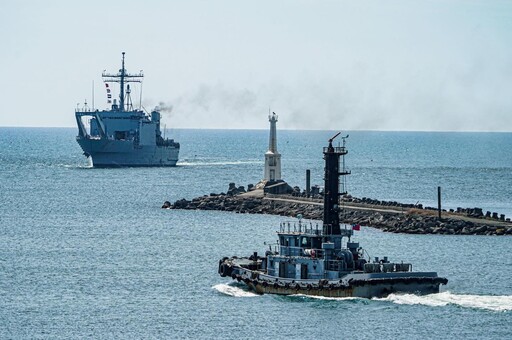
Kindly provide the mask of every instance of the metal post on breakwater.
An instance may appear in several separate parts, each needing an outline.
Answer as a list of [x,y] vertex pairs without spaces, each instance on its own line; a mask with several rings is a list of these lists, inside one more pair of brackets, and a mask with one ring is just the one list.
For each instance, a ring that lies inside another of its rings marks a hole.
[[439,185],[438,188],[438,217],[440,221],[442,219],[441,212],[441,188]]
[[309,199],[310,195],[310,171],[308,168],[306,171],[306,195]]

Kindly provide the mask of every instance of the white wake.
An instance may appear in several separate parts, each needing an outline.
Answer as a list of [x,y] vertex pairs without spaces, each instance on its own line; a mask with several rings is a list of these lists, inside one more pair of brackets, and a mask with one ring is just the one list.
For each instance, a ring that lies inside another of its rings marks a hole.
[[330,297],[320,296],[301,294],[294,294],[290,296],[306,298],[310,299],[325,300],[339,301],[356,300],[368,300],[363,298],[357,297]]
[[421,296],[410,294],[391,294],[384,298],[375,298],[371,300],[380,301],[389,301],[397,304],[412,305],[423,305],[436,307],[450,305],[455,305],[467,308],[474,308],[495,311],[512,311],[512,296],[473,295],[455,294],[448,291],[440,293]]
[[235,297],[254,297],[259,296],[258,294],[245,290],[239,287],[228,285],[230,284],[218,284],[214,286],[211,288],[223,294]]
[[[372,301],[384,301],[404,305],[421,305],[435,307],[441,307],[449,305],[453,305],[468,308],[473,308],[501,312],[512,311],[512,296],[507,295],[503,296],[481,295],[454,294],[448,291],[440,293],[420,296],[412,294],[391,294],[384,298],[373,298]],[[227,296],[240,297],[255,297],[260,295],[250,291],[245,290],[237,286],[226,284],[217,284],[211,288]],[[358,300],[362,300],[371,301],[366,299],[357,297],[328,297],[299,294],[292,295],[292,296],[310,299],[339,301]]]

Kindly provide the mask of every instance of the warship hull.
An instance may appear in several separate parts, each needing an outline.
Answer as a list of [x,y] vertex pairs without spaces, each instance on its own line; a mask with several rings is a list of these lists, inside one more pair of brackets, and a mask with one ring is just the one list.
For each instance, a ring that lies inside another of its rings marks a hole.
[[[424,295],[438,293],[440,284],[447,284],[447,279],[438,277],[435,272],[370,273],[354,272],[349,273],[336,280],[322,279],[295,279],[278,277],[266,275],[264,271],[245,268],[251,266],[256,267],[260,266],[257,262],[247,265],[251,261],[244,258],[234,258],[220,261],[218,271],[221,276],[228,276],[237,281],[246,284],[248,288],[256,293],[261,294],[295,295],[300,294],[305,295],[340,298],[349,297],[372,298],[385,297],[392,293]],[[235,263],[242,262],[244,267]]]
[[179,148],[170,146],[140,145],[136,147],[132,141],[125,141],[101,139],[81,138],[76,138],[85,155],[91,159],[94,167],[111,167],[164,166],[175,166],[178,160]]

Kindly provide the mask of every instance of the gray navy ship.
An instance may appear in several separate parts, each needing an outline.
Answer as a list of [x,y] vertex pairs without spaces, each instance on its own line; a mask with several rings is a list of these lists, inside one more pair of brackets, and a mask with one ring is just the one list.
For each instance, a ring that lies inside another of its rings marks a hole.
[[[142,83],[143,73],[129,74],[125,68],[125,53],[122,52],[122,66],[118,73],[114,74],[103,72],[102,77],[106,87],[108,102],[112,104],[110,110],[100,110],[89,109],[86,103],[83,108],[75,110],[75,114],[78,127],[78,134],[76,138],[86,157],[91,158],[93,167],[175,166],[178,160],[180,145],[172,139],[165,138],[162,134],[160,125],[161,115],[157,107],[149,115],[140,109],[134,109],[131,97],[130,83]],[[115,99],[111,100],[112,95],[110,86],[113,82],[119,84],[119,102]]]
[[[270,245],[264,256],[258,256],[257,251],[247,257],[225,257],[219,261],[218,272],[222,277],[229,277],[245,284],[257,293],[288,295],[297,294],[331,297],[360,297],[364,298],[383,297],[393,293],[404,293],[423,294],[438,293],[440,284],[447,284],[448,279],[438,276],[436,272],[414,272],[410,263],[398,263],[390,262],[387,257],[371,259],[367,252],[356,242],[352,241],[353,231],[359,229],[358,225],[349,225],[340,223],[340,215],[339,196],[347,193],[339,192],[340,177],[351,173],[345,169],[344,157],[347,152],[344,136],[342,146],[333,147],[332,143],[339,133],[329,140],[328,147],[324,147],[323,151],[325,162],[325,177],[323,225],[319,227],[311,222],[306,224],[300,219],[295,223],[283,222],[278,232],[278,241],[275,246]],[[340,156],[343,160],[340,167]]]

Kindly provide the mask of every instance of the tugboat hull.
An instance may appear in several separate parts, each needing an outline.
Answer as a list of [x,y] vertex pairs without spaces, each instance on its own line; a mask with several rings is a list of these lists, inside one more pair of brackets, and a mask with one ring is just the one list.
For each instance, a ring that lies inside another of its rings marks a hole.
[[438,293],[440,285],[447,283],[447,279],[438,277],[435,272],[412,272],[390,273],[370,273],[354,272],[348,273],[335,280],[319,279],[287,279],[266,275],[264,271],[258,269],[262,262],[252,261],[246,258],[234,258],[220,260],[218,272],[222,276],[229,276],[234,280],[245,283],[251,290],[259,294],[298,295],[296,294],[337,298],[354,297],[366,298],[383,297],[393,293],[424,295]]
[[281,287],[275,288],[271,286],[264,287],[264,285],[248,283],[250,289],[259,294],[267,294],[290,295],[298,294],[314,296],[331,297],[335,298],[356,297],[364,298],[385,297],[393,293],[424,295],[431,294],[439,292],[439,283],[409,283],[405,282],[401,283],[385,284],[372,284],[368,282],[359,287],[334,285],[334,288],[319,288],[318,285],[312,285],[312,288],[305,288],[299,282],[299,288],[289,288]]

